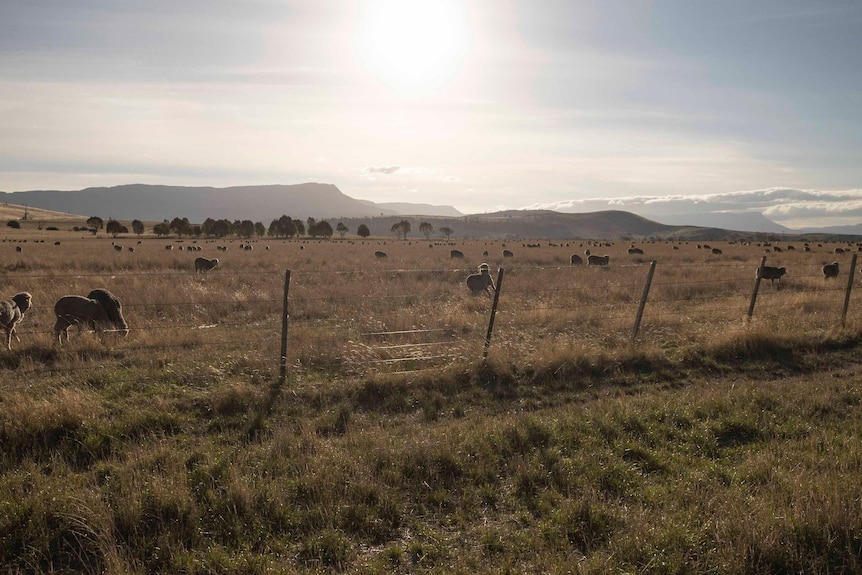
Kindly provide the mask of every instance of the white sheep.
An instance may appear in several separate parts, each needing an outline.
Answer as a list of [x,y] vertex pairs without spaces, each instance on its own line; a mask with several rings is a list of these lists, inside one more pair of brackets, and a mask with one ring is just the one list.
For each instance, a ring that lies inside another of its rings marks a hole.
[[30,293],[22,292],[14,295],[11,299],[0,301],[0,327],[6,331],[7,349],[11,351],[11,340],[13,335],[16,335],[16,340],[18,339],[15,331],[16,325],[22,321],[25,312],[31,308],[31,304],[32,298]]

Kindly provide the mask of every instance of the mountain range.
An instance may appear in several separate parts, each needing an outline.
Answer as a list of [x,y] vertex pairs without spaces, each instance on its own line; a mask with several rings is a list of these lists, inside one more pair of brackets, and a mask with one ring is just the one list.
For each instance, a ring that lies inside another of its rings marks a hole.
[[452,206],[411,203],[379,203],[351,198],[340,191],[335,185],[322,183],[304,183],[292,185],[239,186],[220,188],[134,184],[111,187],[95,187],[74,191],[40,190],[2,194],[7,203],[84,216],[96,215],[104,219],[155,221],[184,217],[193,222],[203,222],[206,218],[236,220],[248,219],[266,224],[284,214],[301,219],[312,218],[335,220],[355,229],[361,224],[367,225],[373,235],[384,236],[391,234],[391,226],[410,216],[432,223],[437,231],[448,226],[458,237],[533,238],[667,238],[702,240],[736,239],[757,234],[789,237],[803,234],[862,235],[862,225],[800,230],[786,228],[757,213],[710,213],[654,216],[652,220],[626,211],[608,210],[585,213],[567,213],[545,209],[504,211],[486,214],[464,215]]
[[156,221],[184,216],[193,222],[201,222],[207,218],[237,220],[270,221],[283,214],[302,218],[313,217],[317,219],[350,217],[400,215],[432,215],[456,217],[463,215],[452,207],[402,203],[382,204],[352,198],[342,193],[334,184],[304,183],[293,185],[240,186],[220,188],[134,184],[111,187],[93,187],[75,191],[42,190],[6,193],[4,198],[7,202],[55,211],[98,216],[104,219]]

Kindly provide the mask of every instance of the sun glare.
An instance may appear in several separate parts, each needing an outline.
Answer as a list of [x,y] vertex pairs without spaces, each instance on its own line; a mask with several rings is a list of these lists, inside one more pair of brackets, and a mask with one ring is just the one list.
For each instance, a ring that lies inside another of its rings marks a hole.
[[412,95],[423,95],[440,90],[457,76],[466,51],[466,38],[464,16],[458,3],[452,0],[376,0],[367,4],[359,22],[357,48],[362,61],[371,74],[397,92]]

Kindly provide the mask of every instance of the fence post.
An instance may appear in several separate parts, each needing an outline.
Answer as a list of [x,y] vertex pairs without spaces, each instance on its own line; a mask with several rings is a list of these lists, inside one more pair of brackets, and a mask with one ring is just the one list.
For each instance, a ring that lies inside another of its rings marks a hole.
[[280,365],[280,374],[279,383],[283,385],[285,381],[287,372],[287,353],[288,331],[288,322],[289,318],[288,311],[288,303],[291,272],[288,268],[285,273],[283,296],[282,323],[281,338]]
[[854,280],[855,270],[857,259],[857,253],[854,253],[852,259],[845,296],[842,317],[842,326],[845,325],[850,300],[851,292]]
[[498,273],[498,279],[496,285],[490,318],[484,346],[483,356],[483,360],[487,359],[493,328],[503,278],[504,270],[503,268],[499,268]]
[[752,318],[761,280],[762,273],[766,260],[766,256],[762,256],[756,275],[755,283],[751,298],[747,316],[748,320]]
[[632,335],[633,340],[637,338],[646,302],[650,289],[656,265],[656,261],[652,261],[650,266],[640,302],[638,308]]

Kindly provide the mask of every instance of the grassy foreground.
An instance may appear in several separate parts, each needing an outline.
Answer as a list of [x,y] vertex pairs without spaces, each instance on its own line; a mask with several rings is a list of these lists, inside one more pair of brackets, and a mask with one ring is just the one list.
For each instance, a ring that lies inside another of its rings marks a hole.
[[157,380],[131,370],[88,371],[5,391],[0,400],[0,563],[8,573],[499,573],[851,573],[862,571],[862,334],[852,334],[816,340],[774,336],[754,331],[672,361],[634,348],[614,355],[560,358],[540,368],[518,369],[497,359],[488,366],[462,365],[442,374],[397,379],[382,376],[342,381],[289,381],[282,387],[246,370],[166,372]]

